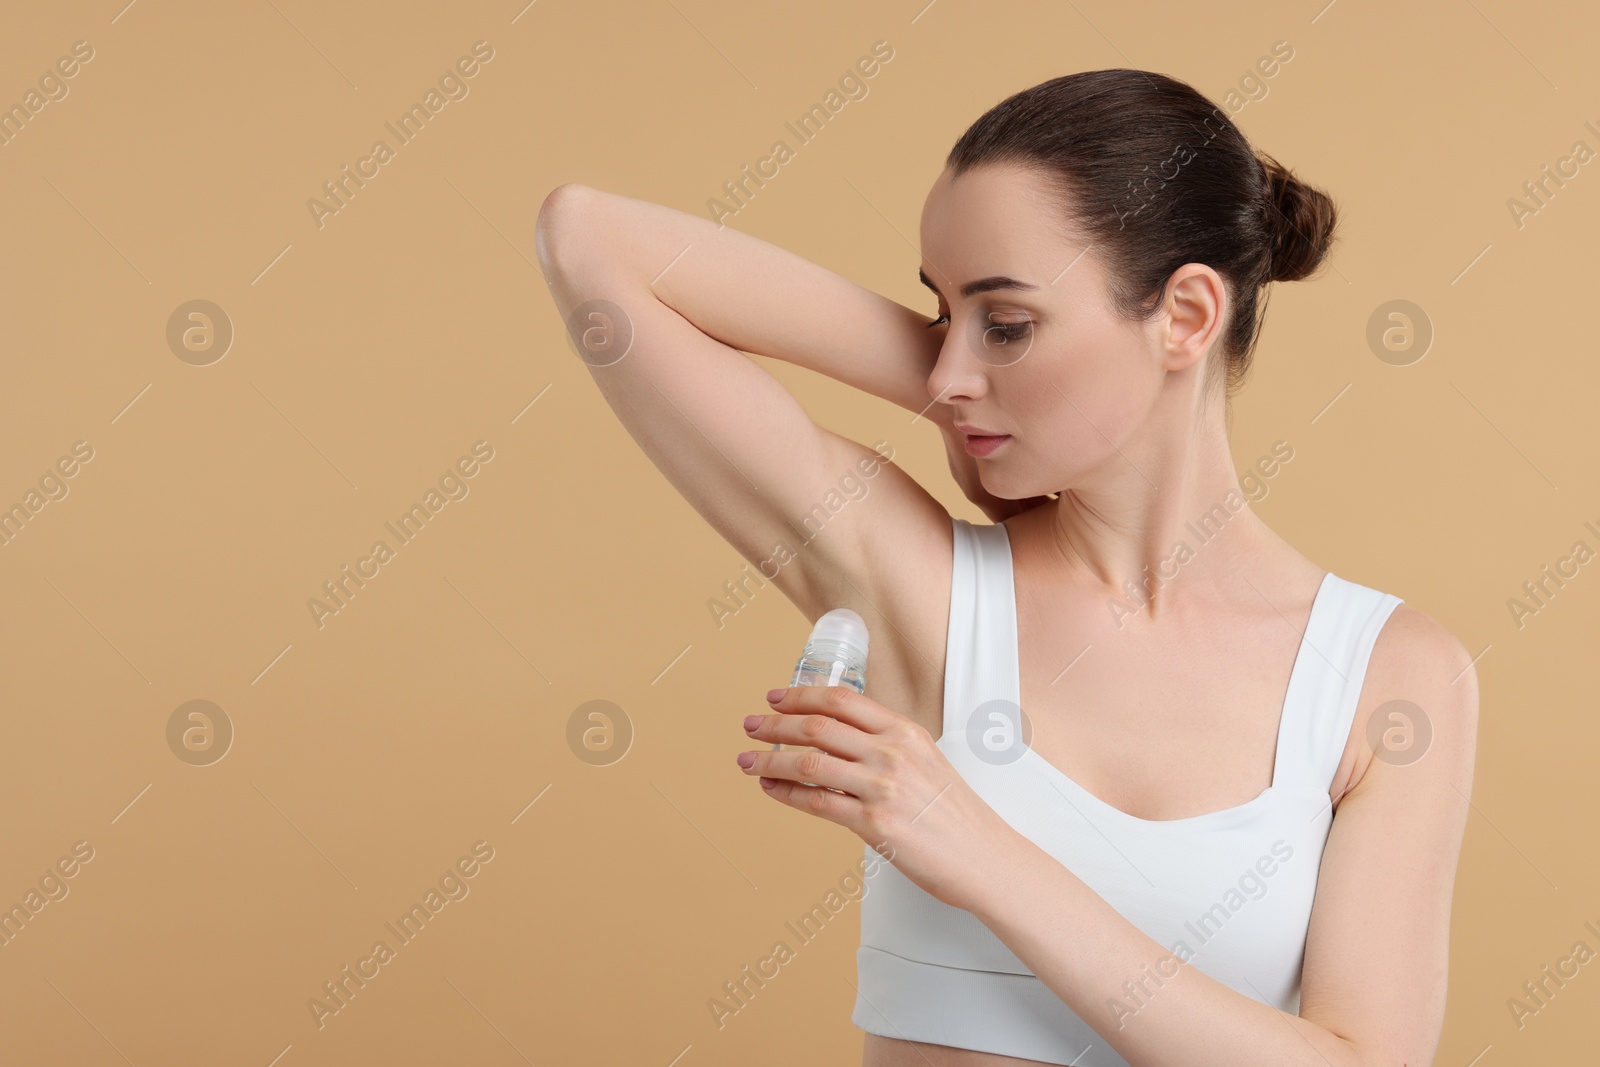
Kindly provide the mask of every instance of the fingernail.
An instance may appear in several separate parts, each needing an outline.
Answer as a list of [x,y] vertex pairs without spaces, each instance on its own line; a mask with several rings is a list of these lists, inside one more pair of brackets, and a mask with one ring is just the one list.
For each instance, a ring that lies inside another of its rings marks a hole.
[[743,720],[743,726],[746,731],[753,731],[759,725],[762,720],[762,716],[750,715]]
[[737,762],[740,767],[746,769],[750,768],[753,764],[755,758],[754,753],[748,752],[742,752],[736,758]]
[[786,689],[777,688],[767,691],[766,698],[769,703],[775,703],[781,700],[786,693]]

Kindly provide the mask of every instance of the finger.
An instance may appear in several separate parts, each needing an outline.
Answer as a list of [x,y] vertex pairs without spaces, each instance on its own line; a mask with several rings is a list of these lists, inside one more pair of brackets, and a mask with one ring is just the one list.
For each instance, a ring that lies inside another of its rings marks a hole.
[[747,728],[747,734],[753,739],[783,744],[808,746],[820,749],[844,759],[863,761],[871,754],[874,745],[873,736],[828,715],[806,713],[802,714],[747,715],[746,722],[755,724]]
[[784,749],[740,753],[739,763],[746,775],[786,780],[832,788],[860,797],[863,791],[872,791],[875,773],[858,763],[808,749]]
[[787,780],[764,777],[759,780],[765,792],[770,796],[789,806],[855,831],[863,818],[864,808],[862,801],[845,793],[835,792],[816,786],[810,786]]
[[769,703],[773,710],[783,714],[820,714],[829,716],[867,733],[881,733],[904,721],[905,717],[887,708],[849,686],[791,686],[785,690],[780,700]]

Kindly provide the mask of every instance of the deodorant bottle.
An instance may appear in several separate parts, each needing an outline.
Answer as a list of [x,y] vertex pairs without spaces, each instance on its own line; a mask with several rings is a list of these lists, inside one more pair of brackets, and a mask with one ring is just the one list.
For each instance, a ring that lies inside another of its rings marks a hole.
[[[848,686],[864,694],[866,661],[868,648],[868,633],[864,620],[853,610],[846,608],[832,609],[817,620],[797,664],[790,685]],[[771,746],[775,750],[783,748],[783,744],[776,743]]]

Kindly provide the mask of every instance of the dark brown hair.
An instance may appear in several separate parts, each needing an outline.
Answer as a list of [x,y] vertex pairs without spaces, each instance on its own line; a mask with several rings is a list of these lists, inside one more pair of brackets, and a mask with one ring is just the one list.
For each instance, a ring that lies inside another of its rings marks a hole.
[[1210,374],[1224,378],[1229,398],[1244,383],[1266,306],[1259,293],[1268,282],[1297,280],[1312,274],[1327,256],[1336,223],[1335,205],[1327,194],[1300,181],[1271,157],[1257,153],[1223,110],[1185,83],[1157,73],[1119,68],[1064,75],[1010,96],[981,116],[956,142],[945,162],[954,177],[983,164],[1007,163],[1037,169],[1072,205],[1068,231],[1087,241],[1106,270],[1115,308],[1127,318],[1146,319],[1160,308],[1170,274],[1191,261],[1213,267],[1229,286],[1232,310],[1219,348],[1227,370],[1219,376],[1215,358]]

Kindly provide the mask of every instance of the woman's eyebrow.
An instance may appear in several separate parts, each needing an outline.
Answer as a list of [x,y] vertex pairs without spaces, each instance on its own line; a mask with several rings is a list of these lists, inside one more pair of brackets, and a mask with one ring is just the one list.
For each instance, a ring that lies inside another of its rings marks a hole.
[[[967,283],[959,288],[963,298],[985,292],[1000,290],[1037,291],[1039,286],[1014,279],[1007,276],[993,276]],[[919,280],[936,294],[942,295],[923,270],[919,268]]]

